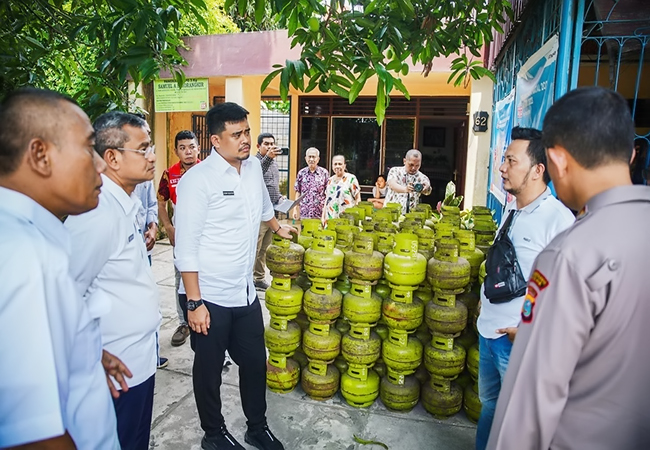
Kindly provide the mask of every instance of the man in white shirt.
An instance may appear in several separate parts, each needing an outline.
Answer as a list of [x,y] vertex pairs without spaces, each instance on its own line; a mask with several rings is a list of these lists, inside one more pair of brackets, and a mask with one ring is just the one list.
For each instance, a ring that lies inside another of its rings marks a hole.
[[177,190],[175,263],[182,276],[187,296],[188,322],[192,331],[190,337],[195,356],[193,368],[194,392],[202,428],[205,432],[201,445],[205,450],[244,449],[228,431],[221,410],[220,386],[222,366],[226,349],[239,368],[241,401],[248,427],[245,437],[246,442],[261,450],[283,450],[282,445],[269,429],[266,420],[266,369],[262,312],[253,281],[253,268],[260,222],[265,222],[273,232],[288,239],[296,229],[278,224],[263,178],[261,164],[257,158],[250,158],[251,139],[246,110],[237,104],[227,102],[215,106],[207,113],[206,120],[213,148],[209,157],[182,177]]
[[[508,147],[500,170],[505,190],[516,197],[507,205],[503,215],[502,226],[512,210],[514,215],[508,234],[513,244],[522,275],[527,280],[530,275],[535,258],[556,236],[574,223],[574,217],[570,210],[553,196],[548,185],[550,178],[546,169],[546,155],[539,130],[516,127],[511,132],[511,143]],[[524,295],[502,303],[492,303],[486,296],[483,286],[481,292],[481,309],[477,324],[479,335],[479,395],[482,405],[481,415],[478,422],[476,448],[482,450],[486,447],[500,390],[509,361],[513,339],[520,321]]]
[[7,338],[0,347],[0,359],[3,369],[0,378],[0,447],[78,449],[119,449],[115,415],[101,362],[102,350],[99,326],[89,313],[87,305],[77,293],[68,269],[70,261],[70,238],[61,221],[63,216],[83,213],[97,206],[104,163],[94,151],[94,133],[88,117],[72,100],[55,92],[24,88],[8,95],[0,105],[0,244],[0,276],[3,288],[0,292],[0,327]]
[[[94,124],[96,135],[96,150],[107,164],[98,208],[90,212],[67,220],[65,225],[71,232],[73,243],[71,270],[79,292],[84,295],[93,317],[100,319],[103,347],[122,360],[134,375],[128,381],[128,390],[123,390],[114,401],[120,442],[123,448],[148,450],[152,412],[155,374],[157,362],[156,335],[160,322],[158,290],[149,265],[145,245],[139,233],[136,216],[141,204],[134,193],[135,186],[154,177],[155,152],[143,120],[133,115],[115,111],[100,116]],[[114,388],[120,391],[121,385]]]

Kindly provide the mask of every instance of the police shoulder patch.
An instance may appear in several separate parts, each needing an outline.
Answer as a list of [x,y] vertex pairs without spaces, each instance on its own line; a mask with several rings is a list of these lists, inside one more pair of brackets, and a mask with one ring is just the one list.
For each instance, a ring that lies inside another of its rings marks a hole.
[[533,316],[533,311],[538,293],[532,285],[532,279],[529,283],[527,291],[524,302],[522,306],[521,318],[524,323],[531,323]]

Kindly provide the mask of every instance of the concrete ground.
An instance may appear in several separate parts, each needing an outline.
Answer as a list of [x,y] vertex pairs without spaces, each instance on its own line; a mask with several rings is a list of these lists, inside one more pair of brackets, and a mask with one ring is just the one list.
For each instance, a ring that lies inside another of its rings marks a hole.
[[[270,428],[288,450],[380,450],[380,445],[362,445],[355,442],[353,434],[363,439],[383,442],[391,450],[469,450],[474,448],[475,427],[462,412],[447,420],[438,420],[426,412],[420,404],[409,413],[388,412],[379,399],[369,408],[357,409],[347,405],[339,393],[333,399],[323,402],[311,400],[299,386],[290,394],[277,394],[267,391],[267,417]],[[182,347],[171,347],[170,339],[178,324],[175,306],[172,249],[167,241],[159,241],[153,251],[153,271],[160,290],[161,309],[163,317],[160,335],[161,356],[169,358],[169,366],[157,371],[150,449],[171,450],[189,449],[198,450],[203,433],[200,426],[193,393],[191,376],[193,357],[188,340]],[[254,449],[243,441],[246,426],[238,391],[238,369],[235,364],[224,371],[222,390],[223,415],[230,431],[246,449]],[[269,313],[263,308],[268,323]],[[259,296],[263,303],[263,292]]]

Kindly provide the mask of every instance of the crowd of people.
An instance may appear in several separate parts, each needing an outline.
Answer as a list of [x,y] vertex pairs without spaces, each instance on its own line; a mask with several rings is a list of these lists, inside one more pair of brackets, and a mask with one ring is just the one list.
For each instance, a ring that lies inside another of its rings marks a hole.
[[[156,190],[153,184],[156,154],[147,122],[137,115],[116,111],[103,114],[93,124],[73,100],[55,92],[28,88],[9,94],[0,105],[0,248],[7,257],[0,260],[0,270],[5,288],[0,296],[0,327],[7,336],[21,336],[0,346],[4,369],[0,384],[0,448],[148,449],[149,445],[156,369],[166,363],[157,350],[161,318],[157,288],[150,266],[159,219],[174,249],[178,324],[171,345],[181,345],[189,338],[194,355],[192,380],[203,437],[200,447],[211,450],[244,448],[228,430],[221,403],[221,372],[230,357],[239,367],[240,396],[247,426],[244,441],[262,450],[282,450],[284,446],[269,428],[266,416],[266,357],[261,306],[257,291],[266,289],[264,255],[273,234],[289,239],[298,230],[279,221],[275,207],[282,201],[276,157],[281,153],[272,134],[260,133],[254,158],[247,110],[232,102],[213,106],[206,116],[212,151],[200,162],[198,140],[189,130],[175,136],[177,163],[165,170]],[[553,448],[625,449],[650,448],[645,382],[650,372],[650,359],[642,336],[650,315],[644,284],[645,258],[650,252],[650,240],[643,235],[650,218],[650,189],[644,185],[647,175],[637,167],[647,158],[647,145],[634,141],[634,126],[626,101],[618,94],[598,87],[571,91],[548,109],[542,130],[515,127],[500,170],[504,189],[515,198],[506,207],[496,240],[489,252],[477,326],[479,334],[479,396],[483,405],[476,435],[476,449]],[[319,165],[320,151],[313,147],[306,150],[306,167],[299,171],[293,188],[301,198],[291,217],[330,220],[361,201],[361,187],[341,154],[331,158],[332,174]],[[413,148],[404,155],[404,164],[378,176],[370,200],[377,209],[392,201],[408,213],[432,190],[430,181],[420,170],[422,154]],[[499,260],[505,250],[515,260]]]

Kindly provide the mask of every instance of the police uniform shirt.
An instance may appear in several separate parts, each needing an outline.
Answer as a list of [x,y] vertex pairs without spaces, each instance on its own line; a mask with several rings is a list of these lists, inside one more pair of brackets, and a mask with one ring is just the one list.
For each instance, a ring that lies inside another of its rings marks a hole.
[[126,380],[129,387],[137,386],[155,374],[157,362],[157,342],[156,335],[161,319],[159,308],[158,289],[149,264],[145,245],[137,226],[136,215],[141,204],[135,193],[130,196],[107,176],[102,175],[102,185],[98,208],[81,215],[69,217],[65,224],[72,236],[71,274],[75,280],[78,290],[86,299],[92,316],[100,320],[103,346],[106,350],[120,358],[134,375]]
[[648,288],[648,257],[650,253],[650,240],[647,235],[650,222],[650,187],[622,185],[594,196],[587,204],[584,212],[572,227],[558,236],[537,258],[521,314],[522,318],[499,399],[488,445],[488,449],[546,449],[637,450],[650,448],[650,349],[647,338],[650,327],[650,294]]
[[29,197],[15,191],[0,187],[0,251],[3,256],[0,260],[0,275],[3,283],[0,292],[0,325],[5,341],[0,347],[2,370],[0,377],[0,449],[64,435],[66,429],[79,449],[119,449],[115,413],[100,360],[102,351],[99,328],[90,315],[69,274],[70,238],[61,221]]
[[182,177],[177,189],[175,265],[180,272],[198,272],[200,290],[203,300],[225,307],[237,307],[252,304],[256,296],[253,280],[253,266],[255,261],[260,222],[271,220],[274,216],[274,209],[264,182],[259,159],[254,157],[241,161],[240,173],[213,149],[209,157]]
[[[509,203],[503,213],[502,226],[511,210],[516,210],[508,235],[513,243],[523,276],[528,279],[535,259],[542,250],[561,232],[565,230],[573,224],[575,220],[573,213],[556,198],[552,194],[548,186],[543,193],[529,204],[517,211],[516,199]],[[519,324],[522,305],[524,301],[524,295],[508,302],[495,304],[490,302],[485,296],[483,287],[481,287],[481,308],[477,323],[478,332],[486,339],[496,339],[505,335],[495,333],[498,328],[515,327]]]

